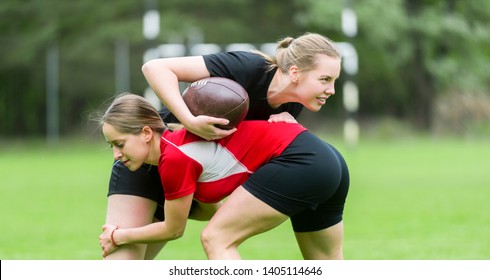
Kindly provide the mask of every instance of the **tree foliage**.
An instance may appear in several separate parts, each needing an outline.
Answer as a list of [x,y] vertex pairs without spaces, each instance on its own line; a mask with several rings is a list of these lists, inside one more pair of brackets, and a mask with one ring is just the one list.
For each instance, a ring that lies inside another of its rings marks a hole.
[[358,51],[360,59],[360,71],[358,79],[361,90],[361,103],[363,114],[389,114],[401,117],[411,117],[419,127],[430,130],[435,97],[450,90],[462,92],[487,91],[489,79],[489,44],[490,2],[483,0],[470,1],[452,0],[433,0],[429,1],[415,0],[375,0],[359,1],[337,0],[333,1],[307,0],[307,9],[300,17],[304,25],[320,28],[325,25],[341,31],[339,10],[349,3],[358,15],[358,34],[352,41]]
[[[435,97],[451,91],[475,92],[488,90],[490,59],[490,2],[485,0],[464,1],[460,0],[364,0],[266,0],[146,0],[142,1],[122,0],[103,2],[94,0],[74,1],[47,0],[39,1],[15,0],[1,0],[0,5],[0,82],[0,137],[34,135],[44,135],[46,130],[46,52],[53,44],[59,48],[59,81],[61,132],[65,136],[80,129],[87,113],[115,94],[115,47],[118,42],[127,42],[130,50],[130,74],[128,90],[141,94],[147,85],[140,71],[143,54],[148,47],[164,43],[179,43],[188,44],[200,36],[204,42],[222,44],[241,42],[257,44],[275,41],[285,36],[296,36],[307,31],[322,33],[336,41],[349,41],[356,47],[360,60],[360,70],[356,80],[359,84],[361,96],[361,116],[383,115],[387,114],[411,119],[422,128],[430,129]],[[142,19],[144,11],[152,2],[160,12],[161,31],[156,39],[149,41],[142,36]],[[341,27],[341,12],[347,4],[356,12],[358,21],[358,35],[353,38],[344,37]],[[341,108],[341,97],[331,102],[333,107]]]

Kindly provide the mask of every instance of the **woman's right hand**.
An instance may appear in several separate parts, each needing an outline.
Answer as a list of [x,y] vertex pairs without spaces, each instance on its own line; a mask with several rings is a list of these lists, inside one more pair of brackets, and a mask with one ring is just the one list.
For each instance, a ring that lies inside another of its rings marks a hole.
[[229,130],[220,129],[214,125],[226,125],[230,122],[226,119],[222,118],[218,118],[207,116],[201,115],[195,117],[191,119],[184,125],[186,129],[190,132],[207,140],[217,140],[228,136],[234,133],[238,129],[234,128]]

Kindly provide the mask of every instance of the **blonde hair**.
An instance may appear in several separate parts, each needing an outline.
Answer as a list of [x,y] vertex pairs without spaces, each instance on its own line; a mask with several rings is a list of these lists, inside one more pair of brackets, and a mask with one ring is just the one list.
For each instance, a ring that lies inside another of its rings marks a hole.
[[274,58],[263,53],[259,52],[269,64],[268,71],[277,68],[286,74],[291,66],[295,65],[302,71],[308,71],[315,68],[317,60],[317,55],[322,54],[335,58],[341,58],[341,55],[339,51],[332,40],[322,35],[314,33],[306,33],[296,38],[287,37],[278,41],[276,49],[276,54]]
[[107,109],[100,119],[98,124],[102,125],[105,123],[112,125],[117,130],[121,133],[135,135],[140,133],[144,126],[147,126],[156,132],[162,134],[166,127],[156,109],[144,98],[138,95],[127,93],[123,93],[118,95]]

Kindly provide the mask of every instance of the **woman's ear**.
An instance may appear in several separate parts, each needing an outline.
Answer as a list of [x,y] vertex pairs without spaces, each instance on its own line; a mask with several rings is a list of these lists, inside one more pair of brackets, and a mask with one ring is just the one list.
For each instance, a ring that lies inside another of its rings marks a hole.
[[300,72],[297,66],[295,65],[294,65],[289,68],[289,75],[291,82],[296,83],[298,82]]
[[141,131],[142,136],[143,136],[146,143],[150,142],[153,136],[154,131],[148,126],[144,126]]

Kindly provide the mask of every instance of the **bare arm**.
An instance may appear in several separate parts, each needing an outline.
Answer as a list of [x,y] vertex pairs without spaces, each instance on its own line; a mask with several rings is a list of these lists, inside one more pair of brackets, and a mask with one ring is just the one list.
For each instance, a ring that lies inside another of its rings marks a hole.
[[190,57],[164,58],[151,60],[145,63],[142,68],[143,73],[147,81],[156,94],[163,103],[180,121],[189,131],[208,140],[218,139],[232,134],[235,130],[222,130],[215,127],[214,124],[220,124],[225,125],[228,121],[225,119],[206,116],[193,116],[182,99],[179,87],[179,81],[188,82],[193,82],[210,76],[202,56],[192,56]]
[[117,249],[119,245],[138,243],[151,243],[172,240],[179,238],[183,235],[185,228],[193,197],[192,194],[178,199],[165,201],[165,221],[153,223],[142,227],[121,229],[116,229],[116,225],[104,225],[103,228],[104,232],[100,235],[99,239],[103,252],[103,256],[105,257]]

